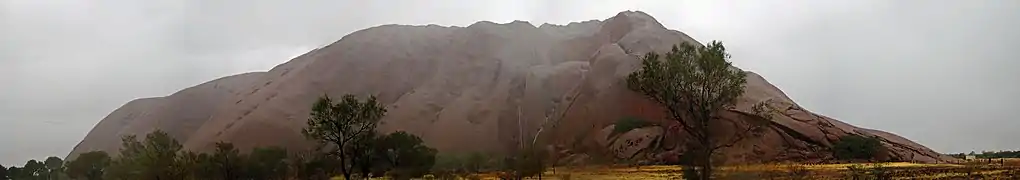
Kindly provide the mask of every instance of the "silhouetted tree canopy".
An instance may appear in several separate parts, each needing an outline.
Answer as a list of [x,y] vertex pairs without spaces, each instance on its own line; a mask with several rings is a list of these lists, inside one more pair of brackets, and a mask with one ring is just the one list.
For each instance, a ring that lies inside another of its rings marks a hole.
[[110,164],[111,158],[105,151],[94,151],[81,154],[75,159],[67,163],[65,172],[70,178],[77,179],[98,180],[102,179],[104,172]]
[[874,137],[868,137],[857,135],[848,135],[840,138],[833,146],[833,152],[835,157],[842,160],[867,159],[872,159],[879,151],[882,147],[879,139]]

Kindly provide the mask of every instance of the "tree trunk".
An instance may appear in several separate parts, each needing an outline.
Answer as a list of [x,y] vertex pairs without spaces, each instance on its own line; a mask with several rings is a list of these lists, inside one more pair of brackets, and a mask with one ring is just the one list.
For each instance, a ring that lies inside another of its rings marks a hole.
[[703,148],[699,154],[700,170],[699,174],[701,180],[708,180],[712,179],[713,169],[713,165],[711,161],[711,155],[713,152],[710,146],[705,146],[708,148]]
[[706,166],[705,164],[704,167],[701,168],[702,170],[701,174],[700,172],[701,178],[703,180],[710,180],[712,176],[712,172],[713,170],[712,166],[710,162],[706,162]]
[[340,152],[340,166],[341,172],[346,180],[351,180],[351,175],[350,171],[347,166],[346,155],[345,156],[342,150]]

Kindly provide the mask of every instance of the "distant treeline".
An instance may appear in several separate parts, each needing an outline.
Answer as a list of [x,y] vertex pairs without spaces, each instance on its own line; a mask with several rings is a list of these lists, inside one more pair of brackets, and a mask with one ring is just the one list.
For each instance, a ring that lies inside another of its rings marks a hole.
[[969,153],[968,153],[946,154],[948,155],[957,158],[964,158],[969,155],[973,155],[977,158],[1020,158],[1020,150],[1017,151],[984,151],[980,153],[976,153],[973,151]]
[[268,180],[301,179],[323,180],[341,176],[345,179],[363,179],[386,176],[392,179],[403,179],[420,178],[428,175],[443,179],[471,176],[481,171],[500,171],[503,179],[520,179],[528,176],[541,175],[545,167],[541,160],[545,153],[539,148],[530,147],[502,158],[476,153],[463,157],[454,153],[438,157],[436,149],[426,146],[421,138],[411,133],[400,131],[384,134],[376,131],[377,124],[387,111],[372,96],[363,101],[349,94],[335,100],[323,95],[312,107],[312,112],[302,133],[307,138],[318,142],[317,148],[300,152],[289,152],[283,147],[257,147],[248,152],[243,152],[228,142],[217,142],[212,152],[194,152],[183,150],[181,143],[163,131],[157,130],[147,134],[144,138],[133,135],[123,136],[120,150],[109,154],[103,151],[86,152],[66,161],[57,157],[49,157],[42,161],[30,160],[20,167],[0,167],[0,180],[63,180],[67,179],[108,180],[225,180],[264,179]]

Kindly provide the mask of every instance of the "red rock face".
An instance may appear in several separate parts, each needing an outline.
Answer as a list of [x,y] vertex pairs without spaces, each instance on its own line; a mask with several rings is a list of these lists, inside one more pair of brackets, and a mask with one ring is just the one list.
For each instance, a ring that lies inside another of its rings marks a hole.
[[[148,133],[158,129],[165,131],[170,135],[181,141],[189,139],[194,132],[207,121],[217,108],[228,102],[228,98],[248,89],[254,81],[259,79],[263,73],[248,73],[226,77],[183,90],[167,97],[139,99],[129,102],[109,115],[93,128],[79,144],[73,149],[68,158],[74,158],[76,154],[92,151],[97,151],[117,152],[121,145],[120,138],[126,135],[136,135],[141,139]],[[111,153],[112,156],[118,153]]]
[[[502,24],[479,22],[467,27],[385,25],[355,32],[332,44],[312,51],[265,72],[213,81],[166,97],[134,101],[125,105],[98,124],[69,156],[97,149],[116,153],[121,135],[140,134],[158,128],[167,131],[184,144],[186,150],[208,152],[217,141],[231,142],[244,151],[259,146],[282,146],[296,151],[308,149],[313,144],[299,135],[315,99],[325,94],[336,97],[347,93],[362,96],[377,95],[388,111],[379,128],[383,133],[401,130],[422,136],[426,144],[446,152],[505,152],[536,140],[580,150],[606,151],[593,138],[601,129],[626,116],[633,116],[667,126],[673,123],[659,105],[626,88],[624,78],[640,66],[639,57],[648,52],[664,52],[680,42],[699,43],[683,33],[665,28],[653,18],[641,12],[623,12],[607,20],[535,27],[525,22]],[[933,162],[945,159],[925,147],[889,133],[859,128],[803,110],[778,89],[756,74],[748,72],[747,93],[739,100],[737,109],[723,114],[730,121],[741,121],[754,103],[770,99],[780,109],[765,135],[745,141],[727,151],[732,162],[748,162],[790,160],[823,160],[830,157],[826,150],[838,137],[848,134],[880,135],[891,149],[891,159]],[[667,132],[662,146],[675,148],[686,138]]]

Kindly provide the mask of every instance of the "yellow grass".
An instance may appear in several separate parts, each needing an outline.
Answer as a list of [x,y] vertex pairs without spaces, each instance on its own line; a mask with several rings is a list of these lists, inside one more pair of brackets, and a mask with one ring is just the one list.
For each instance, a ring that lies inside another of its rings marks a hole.
[[[987,179],[1008,179],[1011,173],[1020,172],[1020,166],[976,165],[932,164],[923,164],[903,162],[877,163],[883,167],[888,168],[892,175],[893,179],[973,179],[976,174]],[[543,174],[543,179],[606,180],[678,179],[682,178],[682,166],[668,166],[660,165],[658,166],[597,166],[575,167],[561,167],[551,168]],[[808,172],[808,179],[845,179],[849,172],[847,168],[854,165],[859,165],[865,167],[875,167],[873,163],[847,163],[843,164],[766,164],[731,166],[719,167],[716,175],[718,179],[727,179],[736,175],[750,176],[750,179],[768,179],[764,176],[786,179],[793,177],[792,172],[798,169]],[[480,179],[495,180],[499,177],[497,173],[476,174]]]

